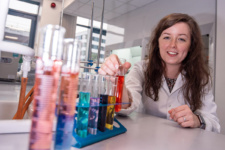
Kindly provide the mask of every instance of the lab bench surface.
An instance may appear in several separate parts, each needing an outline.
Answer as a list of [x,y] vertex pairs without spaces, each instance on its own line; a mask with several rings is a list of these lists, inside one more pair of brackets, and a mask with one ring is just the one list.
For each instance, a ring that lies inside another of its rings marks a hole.
[[[91,145],[81,148],[81,150],[127,150],[150,150],[148,149],[157,150],[210,150],[214,149],[219,150],[225,150],[225,135],[211,132],[207,131],[197,128],[194,129],[190,128],[184,128],[180,127],[177,123],[169,120],[159,118],[149,115],[137,113],[134,113],[128,117],[115,116],[127,129],[127,132],[123,134],[113,137]],[[0,134],[0,150],[24,150],[28,149],[29,137],[29,133],[18,133],[16,134]],[[75,150],[77,148],[71,147],[71,150]]]

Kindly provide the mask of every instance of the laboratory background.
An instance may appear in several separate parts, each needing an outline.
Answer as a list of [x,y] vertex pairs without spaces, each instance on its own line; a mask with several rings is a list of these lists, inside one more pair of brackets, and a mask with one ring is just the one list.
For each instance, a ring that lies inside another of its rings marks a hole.
[[[106,57],[115,54],[131,63],[131,69],[136,62],[143,60],[149,55],[146,47],[150,38],[151,33],[161,18],[171,13],[185,13],[193,17],[199,24],[204,44],[204,51],[207,57],[207,62],[210,67],[212,77],[214,100],[217,105],[217,114],[220,121],[221,129],[220,135],[225,137],[225,77],[225,68],[224,64],[225,58],[225,14],[225,0],[126,0],[103,0],[86,0],[7,0],[9,3],[4,6],[2,0],[0,1],[0,37],[0,131],[1,139],[8,133],[14,133],[29,132],[30,128],[27,128],[30,124],[26,121],[31,119],[33,109],[32,106],[28,106],[23,118],[20,122],[14,122],[13,118],[17,110],[20,97],[21,82],[23,82],[23,77],[27,77],[26,94],[33,88],[35,81],[36,62],[39,51],[41,29],[49,24],[54,25],[59,25],[67,29],[63,38],[72,38],[80,41],[80,73],[79,78],[81,78],[81,72],[87,72],[96,73],[96,67],[100,67]],[[86,62],[93,59],[91,65]],[[1,13],[6,11],[7,14]]]

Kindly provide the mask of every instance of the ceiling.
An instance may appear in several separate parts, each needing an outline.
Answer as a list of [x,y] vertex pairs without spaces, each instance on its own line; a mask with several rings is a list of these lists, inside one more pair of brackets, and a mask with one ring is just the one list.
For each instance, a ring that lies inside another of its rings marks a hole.
[[[105,0],[104,17],[104,22],[108,22],[106,21],[120,16],[124,14],[132,11],[138,8],[145,6],[145,5],[155,1],[157,0]],[[78,16],[91,19],[92,8],[92,4],[94,1],[94,20],[96,20],[100,21],[102,12],[103,0],[76,0],[73,2],[68,6],[64,9],[64,13],[67,14],[75,16]]]

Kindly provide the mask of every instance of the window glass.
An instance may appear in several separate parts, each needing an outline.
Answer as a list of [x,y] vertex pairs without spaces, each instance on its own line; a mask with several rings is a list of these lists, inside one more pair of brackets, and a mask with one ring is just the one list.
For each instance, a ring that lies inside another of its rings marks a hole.
[[[99,28],[100,30],[101,26],[101,22],[97,21],[93,21],[93,27]],[[107,28],[107,24],[105,23],[103,23],[103,30],[106,30]]]
[[[88,60],[88,52],[85,51],[88,51],[89,42],[90,34],[90,28],[91,20],[89,19],[84,18],[80,17],[77,17],[76,35],[76,38],[80,40],[82,43],[81,61]],[[100,33],[100,29],[101,23],[98,21],[93,21],[92,47],[92,55],[90,59],[94,61],[97,61],[98,49]],[[104,57],[105,41],[106,43],[105,39],[107,31],[106,32],[107,27],[107,23],[103,23],[102,39],[101,42],[100,62],[102,62],[104,61]]]
[[31,14],[38,14],[39,5],[29,3],[21,1],[15,0],[10,0],[9,8],[23,12]]
[[[77,34],[82,33],[80,32],[85,32],[85,34],[88,30],[88,28],[79,26],[76,26],[76,36],[77,38]],[[81,35],[80,34],[81,37],[80,38],[83,36]]]
[[77,24],[87,26],[89,25],[89,19],[84,18],[80,17],[77,17]]
[[76,29],[76,39],[80,40],[81,44],[82,42],[81,53],[80,60],[83,61],[85,61],[87,58],[86,52],[88,48],[88,43],[87,45],[88,39],[87,40],[88,36],[87,37],[89,30],[89,29],[85,27],[79,26],[77,24]]
[[29,42],[30,31],[31,25],[32,20],[27,18],[19,17],[20,16],[7,15],[5,30],[4,40],[8,41],[12,41],[18,43],[20,43],[24,45],[28,46]]

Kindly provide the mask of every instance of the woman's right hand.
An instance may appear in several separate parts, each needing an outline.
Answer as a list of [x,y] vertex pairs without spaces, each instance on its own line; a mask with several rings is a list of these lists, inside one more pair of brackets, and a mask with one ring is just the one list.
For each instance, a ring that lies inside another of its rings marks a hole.
[[[113,76],[117,74],[119,68],[119,64],[120,64],[118,56],[114,54],[111,55],[105,59],[104,63],[101,66],[101,67],[98,72],[99,72],[99,74],[105,75],[109,75]],[[129,100],[128,93],[124,82],[123,91],[122,102],[130,102]],[[132,66],[131,65],[129,62],[125,62],[122,67],[124,67],[124,73],[127,73],[128,69]],[[131,105],[129,104],[125,104],[121,106],[123,107],[121,108],[125,109],[129,107]]]
[[[103,64],[102,64],[100,69],[98,70],[99,74],[106,75],[110,75],[112,76],[116,74],[118,70],[119,66],[120,65],[118,56],[114,54],[110,55],[109,57],[105,58],[105,60]],[[124,69],[125,74],[131,66],[132,65],[128,62],[125,62],[123,65]]]

